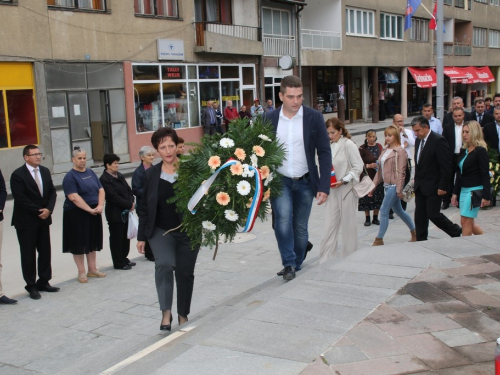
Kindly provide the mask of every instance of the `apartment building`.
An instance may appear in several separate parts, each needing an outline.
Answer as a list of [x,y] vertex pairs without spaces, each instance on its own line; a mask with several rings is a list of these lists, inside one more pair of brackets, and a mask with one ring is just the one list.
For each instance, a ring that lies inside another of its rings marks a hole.
[[[406,0],[380,0],[376,2],[355,0],[0,0],[0,167],[6,176],[22,162],[20,149],[29,142],[39,144],[44,154],[44,164],[57,173],[71,169],[71,151],[77,145],[87,150],[90,165],[99,165],[105,152],[115,152],[124,161],[138,161],[138,149],[149,143],[152,132],[162,126],[173,126],[186,141],[198,141],[204,133],[200,125],[200,114],[209,99],[219,101],[223,109],[228,99],[238,107],[252,104],[254,98],[271,99],[279,106],[279,85],[283,77],[292,74],[301,75],[304,83],[306,104],[317,108],[329,116],[339,115],[349,120],[372,118],[373,96],[383,92],[386,114],[418,112],[422,103],[434,100],[435,56],[434,32],[428,28],[431,16],[423,8],[433,10],[432,0],[423,0],[412,21],[412,29],[403,32]],[[445,66],[449,68],[445,83],[447,96],[462,95],[469,105],[474,96],[494,93],[500,74],[500,29],[495,22],[500,16],[500,0],[445,0]]]

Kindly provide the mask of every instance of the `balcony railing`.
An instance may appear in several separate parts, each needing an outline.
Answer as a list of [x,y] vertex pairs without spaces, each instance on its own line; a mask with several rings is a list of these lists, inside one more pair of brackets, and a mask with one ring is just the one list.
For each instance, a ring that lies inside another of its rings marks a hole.
[[258,41],[262,41],[261,34],[261,29],[256,27],[245,26],[237,25],[232,25],[209,22],[195,22],[196,38],[196,46],[204,46],[205,39],[204,36],[205,31],[229,36],[249,40]]
[[296,53],[295,36],[265,34],[263,38],[264,48],[264,56],[280,57],[284,55],[289,55],[295,57]]
[[[443,55],[448,55],[453,56],[451,55],[460,56],[470,56],[472,52],[472,48],[470,44],[460,43],[445,43],[443,46]],[[435,43],[434,45],[434,54],[438,53],[437,52],[437,48]]]
[[302,49],[325,50],[342,50],[342,37],[340,32],[322,31],[318,30],[302,29]]

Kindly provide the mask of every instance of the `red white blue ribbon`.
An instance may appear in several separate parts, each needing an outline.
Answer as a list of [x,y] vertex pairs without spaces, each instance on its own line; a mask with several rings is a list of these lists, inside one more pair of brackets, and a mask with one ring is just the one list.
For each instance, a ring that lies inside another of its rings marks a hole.
[[[255,172],[254,174],[256,185],[255,191],[245,226],[242,232],[250,232],[253,228],[254,223],[257,217],[258,212],[263,195],[263,190],[262,179],[259,170],[249,165],[249,169]],[[193,195],[188,203],[188,208],[192,215],[196,213],[195,207],[205,195],[222,170],[235,164],[240,163],[236,160],[231,158],[216,170],[209,179],[206,180],[197,190]]]

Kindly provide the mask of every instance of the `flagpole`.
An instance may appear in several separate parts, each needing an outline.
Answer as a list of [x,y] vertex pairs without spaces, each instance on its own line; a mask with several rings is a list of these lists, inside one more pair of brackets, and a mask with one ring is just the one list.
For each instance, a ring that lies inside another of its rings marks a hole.
[[444,24],[443,16],[444,12],[443,5],[443,0],[437,0],[437,12],[436,16],[437,20],[437,25],[436,34],[437,38],[436,45],[437,43],[436,66],[437,83],[436,92],[436,108],[437,116],[442,122],[444,117],[444,67],[443,46],[444,34],[443,36],[444,28]]

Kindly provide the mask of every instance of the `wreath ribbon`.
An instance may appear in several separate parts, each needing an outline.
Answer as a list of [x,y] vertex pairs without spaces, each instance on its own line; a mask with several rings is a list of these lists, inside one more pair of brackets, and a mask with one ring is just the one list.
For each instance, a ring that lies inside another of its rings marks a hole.
[[[257,215],[263,196],[263,192],[262,179],[259,170],[249,165],[249,169],[254,171],[254,174],[256,186],[253,198],[243,232],[250,232],[253,228],[254,223],[257,217]],[[193,195],[189,201],[187,206],[189,210],[193,215],[196,214],[195,207],[205,195],[218,176],[221,171],[226,168],[239,162],[236,160],[231,158],[227,161],[214,172],[211,177],[202,184]]]

